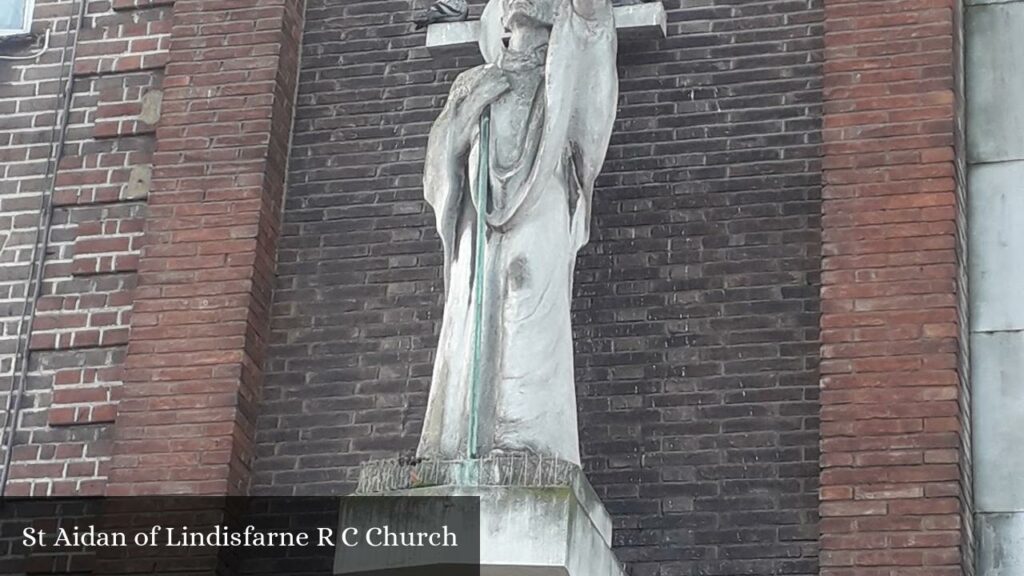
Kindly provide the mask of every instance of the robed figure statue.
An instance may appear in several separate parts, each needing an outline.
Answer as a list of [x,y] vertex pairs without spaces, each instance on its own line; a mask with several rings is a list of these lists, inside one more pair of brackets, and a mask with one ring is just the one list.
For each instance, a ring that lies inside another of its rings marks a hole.
[[417,456],[440,460],[461,460],[508,452],[527,453],[580,464],[570,313],[573,273],[576,253],[588,241],[594,183],[604,161],[615,116],[618,93],[616,32],[610,0],[490,0],[482,19],[481,47],[487,63],[459,75],[429,137],[424,178],[425,197],[434,210],[444,251],[445,305],[429,400]]

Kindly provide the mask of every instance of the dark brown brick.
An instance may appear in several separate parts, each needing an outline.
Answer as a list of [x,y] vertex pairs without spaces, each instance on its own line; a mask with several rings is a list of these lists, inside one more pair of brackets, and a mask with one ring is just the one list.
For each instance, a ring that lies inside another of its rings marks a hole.
[[[615,134],[595,196],[594,238],[578,259],[573,316],[582,443],[587,473],[615,518],[617,552],[635,575],[728,574],[817,574],[816,527],[818,468],[818,291],[820,256],[822,5],[816,0],[706,3],[699,6],[668,0],[669,39],[624,41],[620,47],[621,96]],[[408,22],[422,2],[373,0],[344,4],[316,1],[309,4],[272,322],[253,492],[267,494],[345,493],[352,488],[359,462],[414,450],[424,407],[441,311],[441,251],[430,209],[422,202],[421,171],[427,132],[457,72],[477,63],[476,55],[431,60]]]

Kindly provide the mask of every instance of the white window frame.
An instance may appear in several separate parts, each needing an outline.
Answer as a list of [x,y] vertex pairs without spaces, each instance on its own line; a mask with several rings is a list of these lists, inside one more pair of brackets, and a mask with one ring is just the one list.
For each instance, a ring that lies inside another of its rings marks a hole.
[[16,36],[30,33],[33,18],[34,8],[34,0],[23,0],[25,5],[24,16],[21,28],[17,29],[0,28],[0,37]]

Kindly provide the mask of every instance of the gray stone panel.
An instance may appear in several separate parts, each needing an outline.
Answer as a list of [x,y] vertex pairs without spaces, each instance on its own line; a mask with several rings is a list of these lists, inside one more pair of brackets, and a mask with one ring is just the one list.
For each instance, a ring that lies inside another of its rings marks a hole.
[[1018,332],[975,334],[971,335],[973,396],[972,401],[972,415],[974,442],[975,503],[977,512],[1024,512],[1024,440],[1024,343],[1024,333]]
[[1024,32],[1024,3],[1004,3],[972,6],[967,10],[966,29],[968,44],[966,56],[968,160],[973,163],[1024,159],[1024,94]]
[[977,514],[976,519],[977,551],[977,566],[979,575],[990,576],[1019,576],[1024,573],[1024,514]]
[[1021,296],[1021,288],[1024,284],[1024,227],[1021,223],[1024,216],[1024,162],[1002,163],[971,166],[969,178],[969,231],[971,294],[971,330],[977,332],[985,332],[1007,330],[1024,330],[1024,300]]

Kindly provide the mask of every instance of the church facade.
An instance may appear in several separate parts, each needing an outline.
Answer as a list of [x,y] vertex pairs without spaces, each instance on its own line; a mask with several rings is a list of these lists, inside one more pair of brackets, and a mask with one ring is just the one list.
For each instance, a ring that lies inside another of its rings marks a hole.
[[[664,0],[668,34],[621,37],[618,56],[619,102],[610,147],[594,192],[590,240],[576,261],[571,313],[582,468],[615,521],[615,552],[633,576],[776,574],[839,576],[992,574],[993,543],[1012,542],[1019,510],[1012,439],[999,428],[1024,401],[1013,385],[1016,320],[1013,298],[1014,196],[1011,181],[1017,155],[1012,104],[1021,80],[1009,56],[1024,48],[1013,32],[1024,4],[925,0]],[[11,33],[0,45],[0,391],[8,402],[2,443],[4,496],[251,495],[343,495],[353,491],[361,462],[415,452],[423,422],[444,301],[443,254],[422,180],[427,136],[457,74],[481,62],[476,50],[429,52],[411,20],[426,5],[414,0],[38,0],[25,2],[27,34]]]

